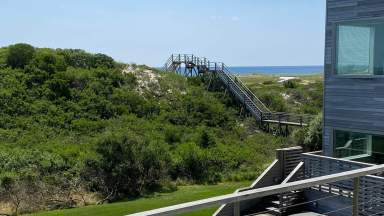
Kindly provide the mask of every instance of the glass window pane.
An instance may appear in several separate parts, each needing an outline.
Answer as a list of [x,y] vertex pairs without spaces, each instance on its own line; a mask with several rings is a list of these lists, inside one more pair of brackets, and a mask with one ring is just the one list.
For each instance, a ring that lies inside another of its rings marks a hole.
[[364,134],[360,133],[356,133],[341,131],[336,131],[335,134],[335,156],[337,157],[349,159],[355,159],[361,157],[366,157],[371,155],[372,149],[371,135]]
[[334,134],[334,156],[338,158],[343,158],[349,160],[354,160],[363,162],[380,164],[384,163],[384,135],[376,135],[346,131],[336,130]]
[[377,75],[384,75],[384,69],[383,71],[384,63],[384,24],[380,23],[375,25],[375,35],[374,50],[375,48],[374,55],[374,74]]
[[374,28],[369,26],[345,25],[340,25],[338,28],[337,58],[337,74],[344,75],[369,75],[373,74],[373,54],[374,48]]

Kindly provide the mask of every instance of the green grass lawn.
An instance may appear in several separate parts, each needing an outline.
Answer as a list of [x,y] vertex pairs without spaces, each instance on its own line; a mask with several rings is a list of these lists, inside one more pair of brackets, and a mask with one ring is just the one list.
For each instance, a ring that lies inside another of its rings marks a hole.
[[[156,193],[151,196],[130,201],[110,204],[90,206],[80,208],[60,210],[37,213],[31,215],[42,216],[56,216],[67,215],[86,216],[90,215],[95,216],[119,216],[167,206],[202,199],[234,192],[236,189],[249,186],[251,182],[233,182],[229,183],[223,183],[216,185],[204,185],[184,186],[180,186],[177,191],[169,193]],[[186,216],[195,216],[212,215],[217,208],[216,206],[212,208],[206,209],[195,212],[184,214]]]

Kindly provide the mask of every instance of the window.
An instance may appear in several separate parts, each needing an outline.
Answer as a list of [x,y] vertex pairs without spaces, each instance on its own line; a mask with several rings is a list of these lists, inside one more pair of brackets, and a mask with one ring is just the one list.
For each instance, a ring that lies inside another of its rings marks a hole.
[[343,159],[360,161],[370,163],[377,163],[379,164],[384,163],[384,136],[361,133],[336,130],[334,137],[334,156],[338,158],[343,158]]
[[384,21],[379,22],[377,21],[366,21],[362,22],[354,22],[339,24],[337,27],[337,54],[336,73],[339,75],[384,75],[384,69]]

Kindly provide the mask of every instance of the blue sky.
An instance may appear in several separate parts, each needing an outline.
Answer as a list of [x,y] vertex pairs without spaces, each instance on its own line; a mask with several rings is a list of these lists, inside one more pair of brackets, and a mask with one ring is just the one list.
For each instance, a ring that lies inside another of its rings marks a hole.
[[120,61],[128,63],[134,62],[157,66],[162,65],[171,53],[192,53],[215,60],[224,62],[228,65],[238,66],[307,65],[323,65],[324,44],[325,0],[32,0],[1,0],[0,15],[0,47],[19,42],[25,42],[40,47],[65,48],[80,48],[88,51],[105,53]]

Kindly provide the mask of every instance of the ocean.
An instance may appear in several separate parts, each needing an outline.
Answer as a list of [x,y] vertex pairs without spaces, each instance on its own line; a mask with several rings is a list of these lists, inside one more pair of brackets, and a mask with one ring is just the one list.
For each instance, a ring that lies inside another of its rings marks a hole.
[[273,75],[290,76],[305,75],[322,74],[324,70],[324,66],[246,66],[235,66],[237,67],[231,66],[233,67],[229,67],[230,71],[235,74],[238,75],[260,74]]

